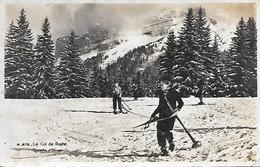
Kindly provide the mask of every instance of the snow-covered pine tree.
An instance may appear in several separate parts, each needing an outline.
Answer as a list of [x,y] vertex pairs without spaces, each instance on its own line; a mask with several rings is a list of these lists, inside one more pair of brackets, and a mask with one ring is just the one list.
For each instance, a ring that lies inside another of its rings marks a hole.
[[132,79],[132,83],[136,85],[137,89],[137,96],[139,97],[143,97],[144,95],[144,89],[142,79],[142,75],[140,71],[138,71],[134,77]]
[[112,70],[113,70],[111,67],[110,63],[106,68],[105,71],[107,78],[108,82],[109,83],[107,84],[111,86],[108,88],[109,97],[112,97],[113,91],[113,87],[114,85],[113,84],[115,80],[116,76],[114,74]]
[[19,82],[17,85],[17,94],[16,98],[33,98],[35,90],[33,82],[34,79],[32,75],[33,73],[34,56],[33,53],[33,42],[32,44],[33,39],[31,30],[29,26],[29,22],[26,17],[25,11],[26,10],[22,9],[19,18],[17,19],[18,25],[18,35],[16,49],[17,53],[19,57],[16,63],[18,67],[18,71],[17,75],[19,76]]
[[18,28],[11,22],[6,36],[4,49],[5,55],[5,98],[17,98],[17,92],[19,92],[20,78],[19,79],[18,68],[17,62],[19,61],[19,59],[16,48],[18,37]]
[[160,75],[160,79],[162,80],[166,79],[170,79],[171,73],[170,74],[171,70],[171,63],[169,59],[166,54],[166,53],[163,54],[159,56],[159,61],[158,70]]
[[130,97],[132,95],[131,88],[131,83],[130,79],[125,75],[121,74],[119,76],[119,84],[122,89],[122,95],[128,97]]
[[[143,76],[143,80],[144,94],[146,97],[154,97],[156,93],[157,89],[157,84],[159,80],[159,76],[157,68],[153,65],[149,65],[148,67],[147,65],[142,75]],[[133,85],[132,86],[133,95],[134,95],[136,87],[137,86]]]
[[209,52],[210,50],[210,45],[211,39],[210,34],[210,30],[206,15],[205,9],[204,9],[201,7],[200,7],[197,12],[195,20],[195,29],[196,33],[195,40],[196,44],[195,46],[195,50],[199,52],[198,53],[202,55],[203,54],[208,54],[205,52]]
[[213,63],[214,56],[211,52],[210,44],[211,40],[210,33],[211,35],[210,30],[206,15],[205,9],[204,9],[200,7],[197,12],[195,22],[195,26],[194,26],[196,36],[195,37],[195,53],[194,60],[190,62],[192,67],[193,67],[197,74],[195,76],[198,78],[194,79],[196,81],[196,85],[200,80],[204,80],[204,83],[205,95],[210,96],[210,92],[212,92],[214,88],[215,76],[214,76],[216,68],[214,62]]
[[52,37],[50,33],[50,25],[47,17],[46,17],[43,22],[41,30],[42,30],[42,34],[38,36],[37,42],[35,48],[35,62],[34,67],[35,81],[34,81],[36,89],[35,96],[35,98],[54,98],[55,96],[55,83],[54,68],[53,70],[54,64],[54,59],[55,61],[54,54],[54,43],[52,39]]
[[100,97],[107,97],[111,96],[112,91],[111,87],[112,89],[112,85],[110,81],[109,80],[108,74],[106,70],[102,70],[100,66],[99,68],[99,73],[100,71],[99,77],[96,77],[97,80],[98,78],[98,89],[100,92]]
[[247,55],[249,59],[250,62],[246,63],[253,68],[256,68],[257,66],[257,34],[256,23],[254,17],[249,17],[247,22],[246,25],[246,37],[247,51]]
[[176,44],[174,32],[173,31],[168,34],[167,39],[166,46],[167,48],[164,55],[163,53],[159,58],[159,63],[158,70],[160,74],[162,80],[163,79],[171,79],[172,75],[172,63],[176,54]]
[[159,70],[161,78],[162,79],[169,79],[175,83],[181,83],[184,81],[185,81],[183,74],[184,74],[186,69],[184,68],[183,68],[185,60],[184,61],[184,56],[178,52],[178,44],[176,40],[176,38],[173,31],[171,32],[170,32],[167,38],[165,54],[162,54],[159,59]]
[[[196,45],[195,41],[196,36],[195,25],[195,19],[194,12],[192,8],[189,8],[185,19],[182,27],[181,28],[179,38],[179,46],[178,53],[180,57],[184,60],[182,64],[182,70],[181,75],[183,79],[183,82],[180,83],[180,89],[182,96],[188,96],[191,94],[194,87],[194,83],[196,83],[197,73],[194,66],[195,62],[194,60],[195,58],[195,51]],[[190,63],[193,62],[194,62],[194,63]]]
[[112,82],[109,78],[109,75],[105,69],[103,72],[104,77],[104,81],[103,81],[105,93],[106,97],[112,97],[113,89]]
[[99,65],[93,65],[89,79],[89,87],[91,91],[90,94],[91,97],[100,97],[102,92],[101,93],[101,88],[100,88],[102,81],[102,76],[101,72],[102,72],[100,67],[97,66]]
[[236,27],[235,35],[232,39],[232,41],[230,51],[230,59],[227,68],[229,79],[230,80],[227,87],[227,90],[230,96],[248,96],[248,94],[245,86],[244,83],[245,64],[247,60],[245,59],[246,57],[246,25],[243,18],[241,18],[237,26]]
[[254,17],[249,17],[249,18],[246,24],[246,58],[245,66],[246,70],[245,79],[245,86],[247,87],[249,95],[255,97],[257,96],[257,34],[256,23]]
[[86,86],[87,82],[82,62],[80,58],[80,53],[78,45],[76,41],[76,37],[73,31],[71,31],[67,44],[63,50],[61,54],[60,65],[59,63],[58,70],[58,78],[59,76],[58,85],[58,89],[57,87],[58,94],[57,94],[59,98],[78,98],[85,97],[88,92],[89,92]]
[[222,57],[221,59],[221,54],[219,48],[218,39],[216,33],[214,39],[211,49],[211,55],[212,61],[213,61],[215,65],[211,65],[215,68],[212,68],[214,76],[215,76],[213,82],[211,82],[210,87],[213,89],[208,90],[210,95],[214,97],[220,97],[224,96],[225,88],[225,78],[226,74],[225,69],[225,59],[224,61]]

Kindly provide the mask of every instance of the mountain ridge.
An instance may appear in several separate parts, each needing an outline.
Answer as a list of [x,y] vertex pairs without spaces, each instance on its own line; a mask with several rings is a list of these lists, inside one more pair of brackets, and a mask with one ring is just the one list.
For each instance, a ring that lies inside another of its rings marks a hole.
[[[156,54],[150,55],[154,61],[161,54],[162,54],[165,47],[165,43],[169,32],[174,31],[177,38],[180,30],[183,25],[183,21],[185,17],[185,13],[181,11],[170,10],[155,14],[143,27],[139,28],[135,31],[121,31],[117,30],[113,31],[103,28],[101,24],[97,24],[95,28],[82,35],[79,36],[78,39],[81,52],[81,58],[83,61],[87,61],[91,58],[95,57],[98,55],[102,57],[98,64],[101,68],[105,68],[108,64],[112,64],[116,62],[119,57],[124,57],[127,52],[131,51],[135,48],[144,46],[149,45],[154,42],[158,46],[154,47]],[[216,19],[207,17],[208,19],[209,26],[211,30],[211,37],[212,39],[216,36],[219,42],[220,47],[218,48],[222,51],[228,50],[231,42],[231,38],[233,34],[235,26],[230,25],[226,24],[220,24]],[[66,37],[62,37],[57,40],[56,45],[56,53],[60,52],[62,47],[66,41]],[[161,42],[158,43],[158,39],[162,39]]]

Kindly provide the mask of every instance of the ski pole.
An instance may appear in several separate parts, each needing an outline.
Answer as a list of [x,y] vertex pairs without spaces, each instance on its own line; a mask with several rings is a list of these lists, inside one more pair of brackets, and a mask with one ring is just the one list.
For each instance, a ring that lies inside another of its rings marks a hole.
[[[185,127],[177,115],[176,116],[177,120],[178,120],[184,129],[185,131],[188,135],[192,141],[193,143],[192,148],[197,147],[199,142],[194,139]],[[174,113],[173,110],[173,109],[170,103],[166,97],[164,95],[165,101],[166,99],[167,104],[173,113]]]
[[176,116],[176,118],[182,126],[183,127],[185,131],[188,135],[192,141],[193,143],[192,148],[196,147],[198,143],[198,141],[196,141],[185,127],[178,116]]
[[126,105],[129,110],[132,110],[127,104],[123,98],[122,99],[123,103]]
[[145,125],[144,130],[148,128],[152,120],[152,118],[149,119],[151,120],[149,120],[147,125]]

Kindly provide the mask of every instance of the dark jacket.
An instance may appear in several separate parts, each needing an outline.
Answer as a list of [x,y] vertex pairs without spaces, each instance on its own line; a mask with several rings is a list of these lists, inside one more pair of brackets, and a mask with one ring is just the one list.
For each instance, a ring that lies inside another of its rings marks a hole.
[[[159,118],[163,118],[168,117],[172,115],[172,112],[168,105],[166,100],[165,97],[164,92],[160,89],[159,91],[158,89],[159,100],[159,104],[155,111],[153,112],[152,117],[159,113]],[[174,110],[176,107],[179,109],[181,109],[183,106],[183,102],[179,93],[175,90],[171,88],[167,91],[166,97]],[[171,130],[173,129],[175,117],[162,121],[158,121],[157,125],[157,129],[164,130]],[[177,106],[176,106],[176,102],[178,102],[178,106]]]

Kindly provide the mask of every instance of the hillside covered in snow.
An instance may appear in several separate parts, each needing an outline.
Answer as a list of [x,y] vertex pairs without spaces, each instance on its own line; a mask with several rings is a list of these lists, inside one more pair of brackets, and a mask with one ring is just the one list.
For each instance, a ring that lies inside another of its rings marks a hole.
[[[78,36],[78,40],[80,44],[81,52],[81,57],[83,61],[94,57],[98,55],[102,55],[102,60],[99,65],[103,68],[110,64],[114,63],[119,57],[123,57],[127,52],[131,51],[135,48],[145,46],[150,43],[154,42],[161,38],[165,39],[158,43],[159,47],[154,48],[155,52],[159,53],[151,55],[156,57],[151,59],[156,59],[161,52],[165,45],[166,39],[169,32],[174,31],[177,37],[182,25],[185,18],[184,12],[178,12],[174,10],[168,10],[163,12],[157,13],[146,22],[144,23],[143,27],[140,27],[134,31],[133,30],[125,31],[117,30],[111,31],[104,29],[101,24],[97,24],[96,28],[92,29],[84,34]],[[235,30],[235,25],[223,24],[219,23],[213,18],[208,18],[209,26],[211,30],[211,37],[213,40],[216,34],[219,42],[219,48],[223,51],[229,49],[232,37]],[[62,37],[56,40],[56,54],[59,55],[60,49],[66,41],[66,37]]]

